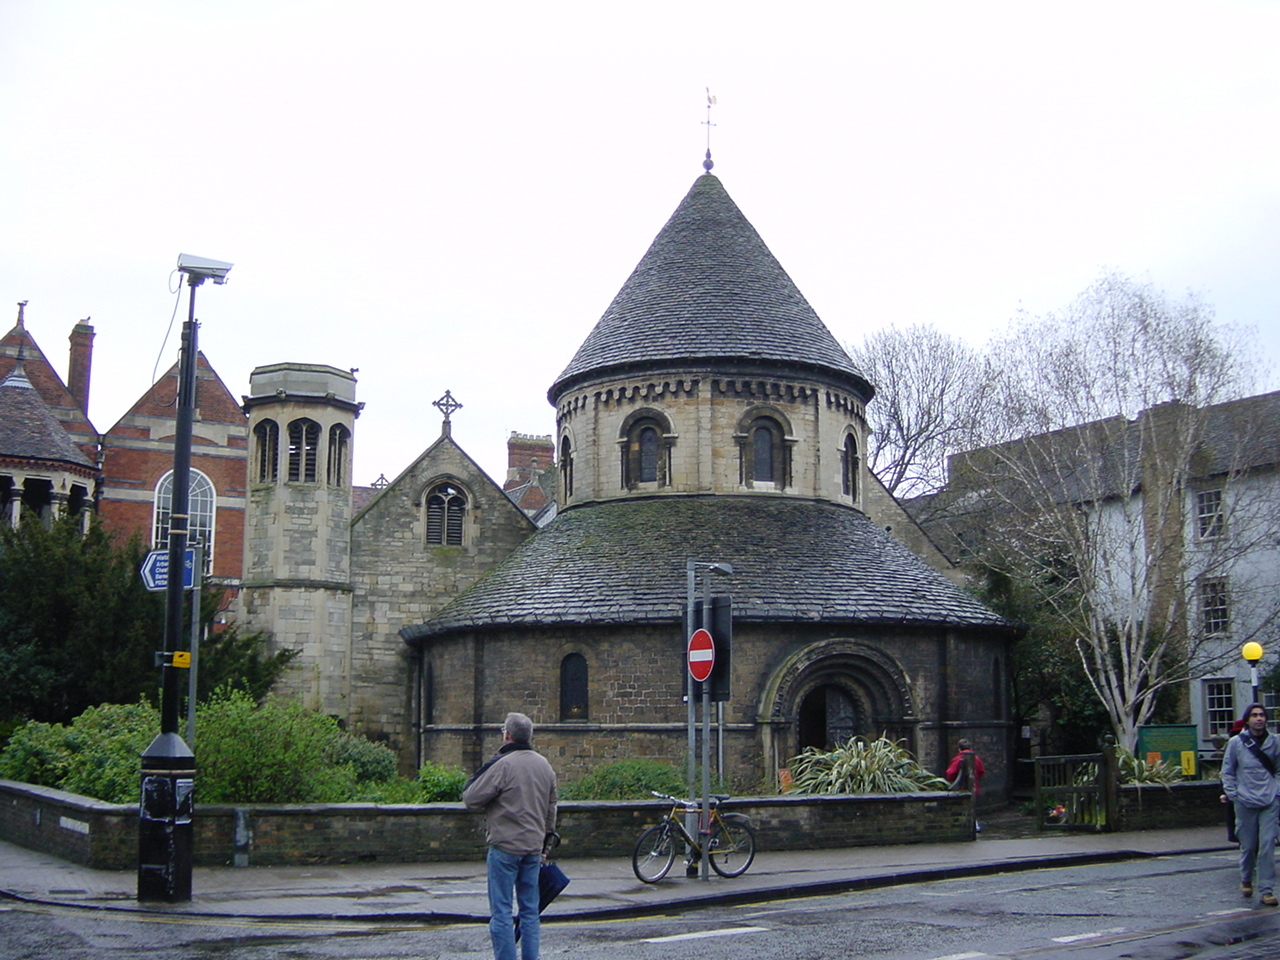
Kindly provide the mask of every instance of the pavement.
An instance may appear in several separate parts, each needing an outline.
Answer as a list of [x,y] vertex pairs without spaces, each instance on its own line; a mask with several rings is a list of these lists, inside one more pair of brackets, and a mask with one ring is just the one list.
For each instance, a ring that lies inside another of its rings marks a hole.
[[[1184,854],[1235,850],[1226,841],[1222,824],[1195,828],[1108,834],[1054,834],[998,838],[990,829],[973,842],[860,847],[804,851],[769,851],[767,834],[760,837],[756,859],[746,874],[735,879],[686,877],[679,858],[667,878],[656,884],[643,884],[634,877],[629,857],[565,858],[558,861],[572,882],[543,915],[549,920],[598,919],[667,914],[714,904],[750,903],[976,875]],[[136,872],[95,870],[0,841],[0,897],[20,902],[100,910],[226,919],[445,923],[488,922],[485,862],[326,865],[275,867],[194,867],[191,900],[177,904],[136,902]]]

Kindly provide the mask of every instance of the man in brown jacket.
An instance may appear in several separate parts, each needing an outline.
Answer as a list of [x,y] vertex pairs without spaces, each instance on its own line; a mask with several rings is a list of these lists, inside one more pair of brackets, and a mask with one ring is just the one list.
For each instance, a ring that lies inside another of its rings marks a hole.
[[464,790],[462,801],[469,809],[486,811],[488,890],[491,915],[489,925],[495,960],[517,960],[512,909],[512,892],[514,887],[520,920],[522,960],[538,960],[540,935],[539,910],[539,874],[546,837],[555,830],[558,800],[556,775],[547,760],[532,750],[533,723],[522,713],[508,713],[503,726],[503,747],[477,771]]

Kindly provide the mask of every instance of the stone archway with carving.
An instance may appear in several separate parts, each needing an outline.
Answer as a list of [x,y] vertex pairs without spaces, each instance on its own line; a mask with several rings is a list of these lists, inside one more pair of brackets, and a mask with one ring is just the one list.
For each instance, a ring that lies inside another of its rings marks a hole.
[[775,768],[783,766],[788,758],[798,752],[798,717],[804,697],[825,686],[840,690],[851,699],[860,715],[861,733],[874,737],[886,734],[892,738],[907,738],[909,747],[914,748],[915,709],[909,683],[901,667],[894,658],[875,645],[852,639],[831,639],[808,645],[786,660],[775,672],[763,692],[758,715],[763,718],[765,756],[772,758]]

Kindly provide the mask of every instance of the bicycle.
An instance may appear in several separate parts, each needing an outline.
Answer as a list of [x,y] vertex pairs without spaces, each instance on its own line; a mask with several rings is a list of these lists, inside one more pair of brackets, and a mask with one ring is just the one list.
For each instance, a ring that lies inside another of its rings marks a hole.
[[755,855],[755,833],[746,815],[720,812],[720,804],[729,799],[729,795],[712,794],[709,829],[703,829],[701,823],[701,805],[697,800],[688,801],[650,790],[654,796],[672,803],[672,808],[659,824],[647,828],[638,839],[632,855],[633,871],[639,880],[646,883],[656,883],[665,877],[674,863],[678,842],[683,841],[689,848],[686,864],[696,863],[704,848],[683,826],[682,815],[695,813],[699,815],[699,836],[706,836],[705,847],[709,864],[720,877],[729,878],[740,876],[750,867]]

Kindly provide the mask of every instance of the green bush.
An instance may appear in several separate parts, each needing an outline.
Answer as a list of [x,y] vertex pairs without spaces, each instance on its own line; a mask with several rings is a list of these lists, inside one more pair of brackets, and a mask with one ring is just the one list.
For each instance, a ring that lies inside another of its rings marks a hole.
[[678,796],[687,790],[684,774],[671,764],[651,759],[628,759],[601,766],[587,775],[562,787],[561,798],[568,800],[609,800],[650,799],[651,790]]
[[837,793],[860,794],[893,794],[947,789],[946,781],[922,768],[900,741],[894,742],[882,737],[873,741],[855,737],[834,750],[826,751],[811,747],[789,761],[795,792],[814,794]]
[[51,787],[113,803],[136,802],[139,792],[141,766],[140,755],[159,732],[160,722],[158,712],[146,702],[129,705],[103,705],[89,708],[66,725],[31,722],[15,731],[4,751],[0,753],[0,776],[32,784]]
[[384,744],[376,743],[356,735],[342,733],[334,743],[327,756],[327,760],[334,766],[351,765],[357,781],[362,783],[388,781],[396,776],[398,764],[396,756],[392,750]]
[[428,760],[418,771],[417,784],[420,791],[420,802],[455,802],[460,801],[468,775],[460,769],[448,768]]
[[197,801],[203,803],[302,803],[347,801],[356,791],[357,776],[351,763],[334,766],[328,760],[343,735],[334,719],[306,709],[297,702],[270,698],[260,707],[244,692],[232,692],[198,706],[197,719],[200,775],[197,784]]

